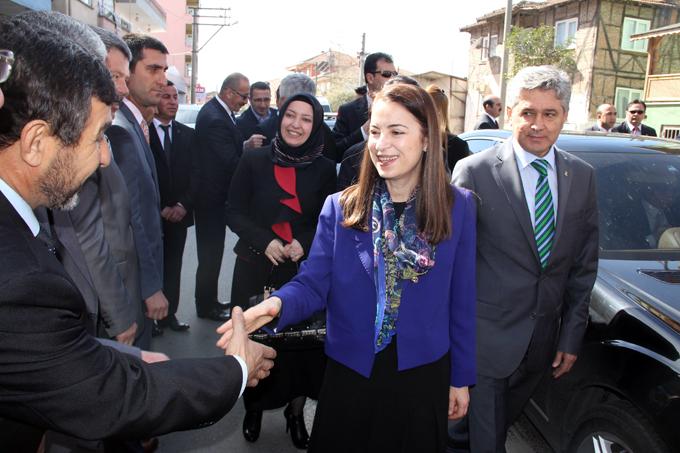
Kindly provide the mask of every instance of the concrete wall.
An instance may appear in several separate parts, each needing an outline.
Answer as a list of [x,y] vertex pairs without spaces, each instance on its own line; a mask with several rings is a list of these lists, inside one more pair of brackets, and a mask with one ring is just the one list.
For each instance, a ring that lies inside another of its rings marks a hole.
[[169,51],[168,60],[168,64],[171,68],[173,65],[186,84],[186,89],[188,93],[190,89],[191,78],[185,76],[186,72],[185,63],[185,55],[191,53],[191,46],[187,46],[186,37],[186,24],[192,22],[191,16],[186,13],[186,0],[159,0],[158,3],[166,11],[166,29],[161,32],[149,33],[153,36],[162,41]]

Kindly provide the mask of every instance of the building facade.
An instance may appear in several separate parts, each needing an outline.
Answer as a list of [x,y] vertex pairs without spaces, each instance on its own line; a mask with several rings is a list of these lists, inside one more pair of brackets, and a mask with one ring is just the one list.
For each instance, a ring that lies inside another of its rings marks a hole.
[[[584,129],[594,121],[597,105],[604,103],[616,104],[619,116],[623,119],[626,105],[632,99],[643,98],[647,60],[647,40],[630,40],[633,35],[679,22],[680,0],[549,0],[545,2],[520,2],[512,7],[512,25],[526,28],[547,25],[555,27],[555,44],[563,44],[573,49],[577,68],[572,75],[572,96],[567,129]],[[462,28],[461,31],[470,33],[468,91],[465,126],[467,130],[471,129],[482,110],[481,102],[485,95],[500,93],[500,59],[503,54],[503,28],[505,9],[499,9],[477,19],[476,23]]]

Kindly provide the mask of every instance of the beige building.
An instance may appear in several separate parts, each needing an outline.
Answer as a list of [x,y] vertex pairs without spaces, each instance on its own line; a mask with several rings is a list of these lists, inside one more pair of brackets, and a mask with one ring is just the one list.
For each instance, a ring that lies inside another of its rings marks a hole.
[[314,80],[317,86],[317,95],[324,96],[332,90],[334,84],[344,82],[346,78],[356,78],[358,81],[359,67],[359,59],[341,52],[335,51],[329,49],[300,63],[287,67],[286,70],[305,74]]
[[166,26],[166,14],[164,10],[156,0],[52,0],[52,10],[61,12],[89,25],[93,25],[117,32],[120,35],[131,32],[140,33],[149,33],[164,30]]
[[419,82],[422,87],[426,89],[429,85],[433,84],[444,90],[449,100],[449,126],[452,133],[458,134],[464,131],[465,113],[467,86],[467,81],[466,79],[447,74],[434,71],[431,71],[419,74],[411,74],[410,76]]
[[[573,48],[577,69],[572,78],[573,88],[568,122],[566,128],[583,129],[594,122],[595,112],[598,105],[606,102],[615,104],[622,120],[628,100],[644,97],[645,76],[647,65],[647,40],[630,40],[632,35],[679,22],[680,0],[548,0],[544,2],[523,1],[513,6],[512,15],[512,26],[531,27],[546,25],[555,26],[555,43],[568,45]],[[483,97],[489,94],[500,95],[500,59],[503,54],[503,28],[505,8],[480,16],[474,24],[463,27],[461,31],[470,33],[468,88],[466,107],[465,130],[470,130],[483,110],[481,105]]]

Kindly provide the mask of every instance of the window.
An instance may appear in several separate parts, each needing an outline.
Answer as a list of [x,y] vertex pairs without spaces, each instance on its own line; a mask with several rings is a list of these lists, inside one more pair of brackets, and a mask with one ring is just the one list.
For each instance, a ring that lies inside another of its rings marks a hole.
[[489,58],[498,56],[496,51],[498,44],[498,35],[492,35],[489,40],[489,44],[488,53]]
[[625,17],[624,19],[622,32],[621,49],[640,52],[646,52],[648,40],[643,40],[631,41],[630,36],[632,35],[649,31],[650,25],[650,21],[636,18]]
[[482,38],[482,52],[481,59],[483,60],[487,60],[489,56],[489,38],[490,37],[486,36]]
[[555,22],[555,34],[554,45],[571,48],[575,47],[575,37],[578,26],[578,18],[574,18],[570,19]]
[[92,7],[92,0],[80,0],[80,2],[85,4],[91,7]]
[[638,89],[624,88],[617,87],[615,97],[615,104],[617,112],[619,119],[624,119],[628,103],[633,100],[638,99],[642,99],[643,91]]

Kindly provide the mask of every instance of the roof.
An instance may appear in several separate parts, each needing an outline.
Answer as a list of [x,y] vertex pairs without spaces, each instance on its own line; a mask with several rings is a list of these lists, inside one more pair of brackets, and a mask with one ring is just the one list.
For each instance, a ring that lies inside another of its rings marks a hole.
[[417,78],[422,78],[428,80],[434,80],[442,78],[453,78],[461,80],[467,80],[463,77],[461,77],[450,74],[440,72],[436,71],[427,71],[427,72],[415,74],[410,75],[410,77]]
[[630,38],[632,41],[653,38],[680,33],[680,23],[676,23],[678,24],[674,24],[650,30],[646,32],[633,35]]
[[[531,1],[523,0],[513,5],[512,10],[513,14],[517,14],[521,12],[539,11],[568,3],[576,2],[581,0],[557,0]],[[469,32],[474,29],[490,22],[489,20],[498,16],[504,16],[506,8],[500,8],[483,15],[476,19],[476,23],[464,26],[460,28],[460,32]],[[677,0],[626,0],[632,3],[647,5],[666,6],[676,8],[680,8],[680,2]]]

